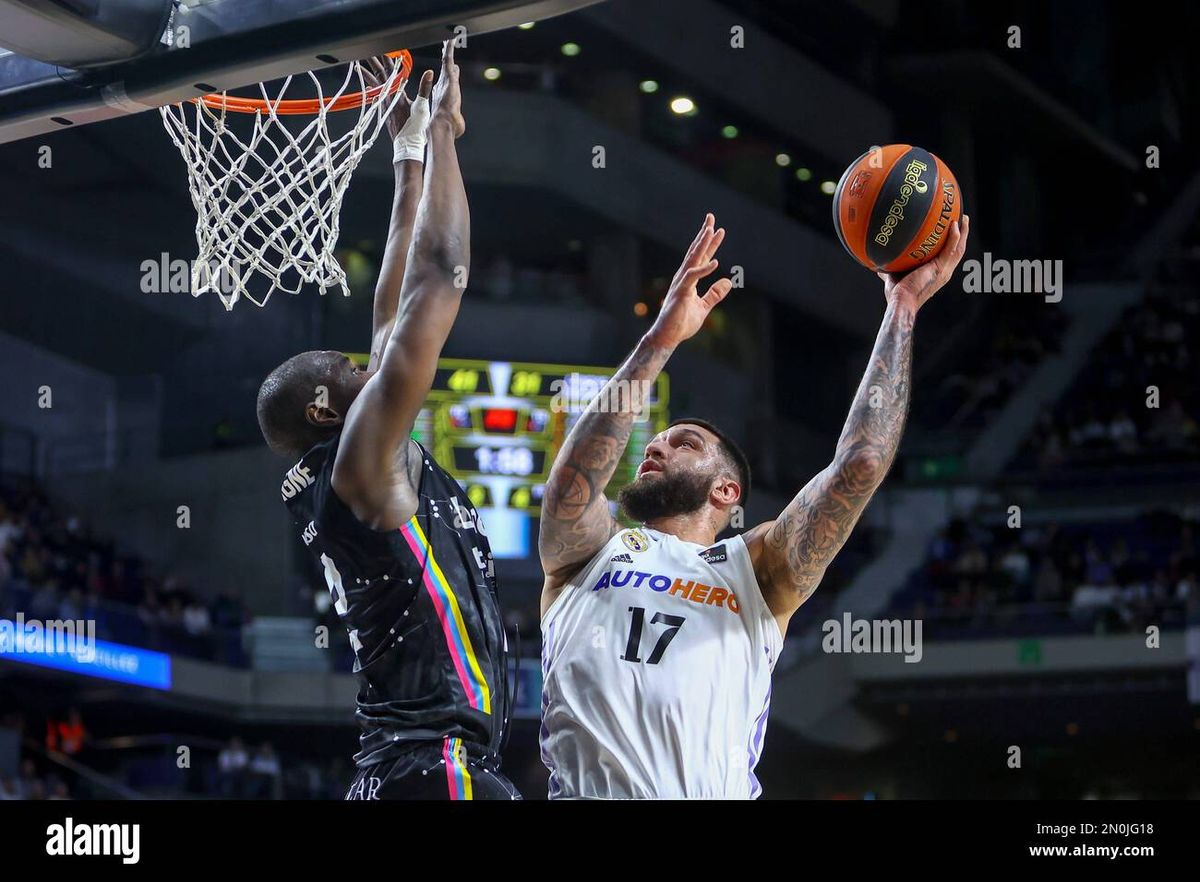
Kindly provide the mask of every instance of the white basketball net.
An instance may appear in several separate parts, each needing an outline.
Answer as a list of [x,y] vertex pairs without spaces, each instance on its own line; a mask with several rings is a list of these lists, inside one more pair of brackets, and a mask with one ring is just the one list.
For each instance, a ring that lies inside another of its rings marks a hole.
[[[331,287],[348,296],[347,276],[333,254],[339,237],[339,210],[355,168],[375,140],[402,92],[390,90],[402,74],[402,64],[396,59],[379,98],[371,103],[365,96],[350,109],[330,113],[328,106],[356,86],[361,93],[369,88],[358,61],[350,64],[338,91],[327,97],[316,74],[308,72],[321,106],[298,132],[293,132],[276,111],[294,78],[288,76],[275,99],[267,96],[265,83],[258,86],[270,109],[250,114],[211,109],[201,101],[188,101],[159,108],[167,130],[186,162],[191,196],[198,215],[196,227],[198,255],[192,266],[191,289],[195,297],[212,290],[229,310],[242,296],[261,307],[277,289],[296,294],[304,284],[317,284],[322,295]],[[270,287],[260,299],[247,290],[247,281],[257,273],[270,279]],[[336,117],[353,123],[344,134],[330,138],[329,118]]]

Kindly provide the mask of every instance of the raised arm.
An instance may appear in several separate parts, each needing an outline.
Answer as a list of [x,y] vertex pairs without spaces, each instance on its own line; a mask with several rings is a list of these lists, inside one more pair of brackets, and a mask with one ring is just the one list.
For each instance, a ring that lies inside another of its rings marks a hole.
[[[400,294],[418,207],[422,195],[424,155],[430,111],[429,100],[433,84],[433,71],[426,71],[419,84],[416,98],[410,101],[403,87],[387,123],[393,150],[393,164],[395,180],[394,198],[387,240],[374,298],[371,344],[368,371],[378,370],[384,348],[391,334],[398,309]],[[379,86],[387,81],[390,58],[371,58],[363,64],[364,78],[370,86]]]
[[432,385],[439,356],[458,313],[470,258],[469,211],[454,142],[465,130],[452,42],[445,43],[442,68],[433,93],[425,187],[418,208],[397,315],[379,360],[379,369],[368,380],[349,411],[333,474],[333,487],[359,520],[379,530],[401,527],[416,510],[416,492],[408,473],[409,438],[417,415]]
[[[724,298],[732,286],[728,279],[717,280],[702,297],[697,294],[697,283],[718,268],[714,256],[724,236],[724,229],[714,229],[715,219],[709,213],[676,273],[656,322],[572,428],[556,456],[547,483],[540,520],[539,553],[544,574],[543,609],[550,604],[556,591],[621,528],[610,512],[604,492],[627,446],[634,423],[645,404],[644,392],[650,389],[676,347],[698,331],[711,309]],[[617,401],[630,404],[616,411],[604,409]],[[628,396],[617,394],[619,390],[632,390]]]
[[901,277],[879,274],[884,281],[887,306],[866,373],[859,386],[831,463],[801,490],[775,521],[759,525],[746,535],[761,589],[781,626],[812,593],[886,475],[896,456],[909,407],[913,328],[918,310],[952,275],[965,250],[970,221],[966,216],[950,232],[946,245],[938,257]]

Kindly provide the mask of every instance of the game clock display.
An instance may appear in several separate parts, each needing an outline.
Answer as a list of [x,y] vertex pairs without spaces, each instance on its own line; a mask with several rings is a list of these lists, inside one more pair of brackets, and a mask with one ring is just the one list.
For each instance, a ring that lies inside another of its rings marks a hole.
[[[413,436],[433,453],[435,459],[458,480],[482,516],[495,557],[528,557],[532,552],[532,525],[539,513],[546,479],[557,452],[578,417],[616,371],[611,367],[442,358],[431,389],[414,427]],[[635,424],[624,458],[610,484],[610,500],[621,486],[633,480],[648,440],[668,425],[669,379],[662,373],[650,391],[649,403],[642,419]],[[350,357],[364,365],[368,357],[356,353]]]

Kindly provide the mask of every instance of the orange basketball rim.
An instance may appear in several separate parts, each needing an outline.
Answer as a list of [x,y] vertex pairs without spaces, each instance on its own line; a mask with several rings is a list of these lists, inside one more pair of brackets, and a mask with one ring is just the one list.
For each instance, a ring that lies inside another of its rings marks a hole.
[[403,87],[412,70],[414,60],[407,49],[386,53],[388,57],[401,60],[401,75],[393,78],[390,85],[381,85],[327,99],[279,99],[272,101],[260,98],[241,97],[222,94],[210,94],[191,99],[214,110],[241,113],[273,113],[277,115],[312,115],[320,112],[324,103],[326,112],[337,112],[360,107],[365,103],[372,103],[384,96],[385,88],[389,96]]

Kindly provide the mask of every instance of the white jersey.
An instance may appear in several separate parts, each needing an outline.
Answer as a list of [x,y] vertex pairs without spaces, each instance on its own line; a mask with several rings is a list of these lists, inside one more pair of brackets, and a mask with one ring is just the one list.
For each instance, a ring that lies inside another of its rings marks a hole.
[[644,527],[620,531],[565,587],[542,619],[543,711],[540,753],[550,771],[549,798],[756,798],[762,791],[753,773],[761,753],[769,708],[771,675],[784,640],[759,588],[745,542],[739,536],[707,547]]

